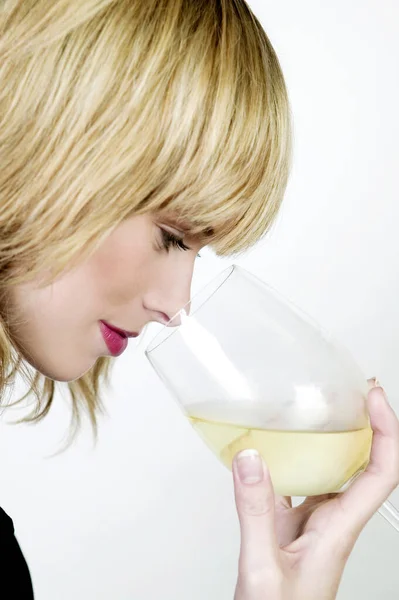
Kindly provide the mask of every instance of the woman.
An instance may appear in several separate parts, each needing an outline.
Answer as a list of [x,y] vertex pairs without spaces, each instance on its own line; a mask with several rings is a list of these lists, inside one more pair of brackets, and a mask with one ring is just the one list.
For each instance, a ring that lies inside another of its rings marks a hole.
[[[105,381],[110,359],[125,350],[128,336],[137,336],[149,321],[164,322],[188,301],[194,261],[200,248],[209,243],[220,255],[247,249],[267,232],[281,204],[288,176],[291,146],[289,104],[280,65],[268,38],[243,0],[3,0],[0,4],[0,152],[1,390],[3,394],[19,371],[29,378],[31,390],[37,398],[36,420],[45,416],[51,405],[56,381],[68,382],[76,424],[81,410],[87,409],[94,425],[100,404],[98,392]],[[371,390],[370,411],[375,434],[371,466],[347,493],[336,499],[312,499],[294,511],[286,498],[275,500],[266,468],[253,451],[237,457],[233,470],[242,537],[236,600],[334,598],[345,562],[362,527],[398,482],[399,425],[379,388]],[[9,563],[2,570],[12,579],[14,598],[32,598],[29,575],[13,534],[12,523],[2,512],[0,543]]]

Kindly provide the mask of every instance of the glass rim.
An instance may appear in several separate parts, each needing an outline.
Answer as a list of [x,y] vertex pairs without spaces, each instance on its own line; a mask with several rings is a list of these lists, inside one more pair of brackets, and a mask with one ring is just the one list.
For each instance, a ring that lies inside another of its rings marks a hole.
[[[232,275],[240,269],[239,265],[233,264],[222,271],[214,277],[198,290],[189,301],[178,310],[175,314],[150,341],[145,349],[145,354],[148,358],[157,348],[162,345],[175,333],[179,330],[181,323],[177,325],[171,325],[182,312],[186,312],[186,308],[190,306],[190,317],[194,316],[204,305],[208,303],[215,294],[228,280]],[[213,286],[215,288],[207,294],[203,301],[196,305],[196,303],[205,292]]]

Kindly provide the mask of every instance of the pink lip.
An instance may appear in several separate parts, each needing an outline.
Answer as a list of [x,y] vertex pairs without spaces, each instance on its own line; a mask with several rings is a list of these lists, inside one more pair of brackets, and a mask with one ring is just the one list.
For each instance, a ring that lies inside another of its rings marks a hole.
[[104,321],[100,321],[100,329],[104,340],[106,344],[108,349],[112,356],[116,357],[121,355],[127,347],[128,343],[128,338],[133,337],[137,337],[138,333],[129,332],[118,328],[112,325],[110,325]]

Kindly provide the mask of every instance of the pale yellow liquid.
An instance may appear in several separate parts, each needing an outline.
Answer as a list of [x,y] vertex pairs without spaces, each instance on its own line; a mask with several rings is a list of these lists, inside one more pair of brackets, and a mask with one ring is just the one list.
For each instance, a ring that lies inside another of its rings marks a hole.
[[189,417],[190,422],[211,449],[230,470],[232,466],[232,461],[237,452],[246,449],[256,449],[263,457],[270,471],[276,494],[291,496],[310,496],[338,492],[357,474],[365,468],[369,461],[372,437],[372,430],[368,428],[344,432],[277,431],[236,425],[197,417],[193,413]]

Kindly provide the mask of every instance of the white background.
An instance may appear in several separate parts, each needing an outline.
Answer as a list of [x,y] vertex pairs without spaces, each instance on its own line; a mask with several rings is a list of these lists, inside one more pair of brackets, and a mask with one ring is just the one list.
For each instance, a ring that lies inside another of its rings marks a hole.
[[[260,18],[281,60],[291,97],[295,126],[295,163],[283,211],[269,239],[239,262],[296,302],[344,341],[368,376],[378,375],[399,411],[398,359],[399,355],[399,284],[398,185],[399,91],[397,58],[399,54],[399,6],[396,0],[301,0],[252,0],[251,5]],[[132,348],[115,365],[113,390],[107,397],[108,418],[101,422],[99,444],[93,449],[87,429],[72,449],[55,459],[44,458],[56,450],[67,423],[67,409],[60,399],[45,423],[34,427],[1,425],[0,438],[1,466],[0,503],[14,519],[17,533],[31,568],[37,600],[232,600],[239,540],[230,476],[196,437],[140,353]],[[377,515],[365,530],[349,562],[339,596],[340,600],[393,599],[399,596],[399,535]],[[208,279],[227,264],[206,253],[198,264],[195,286]]]

